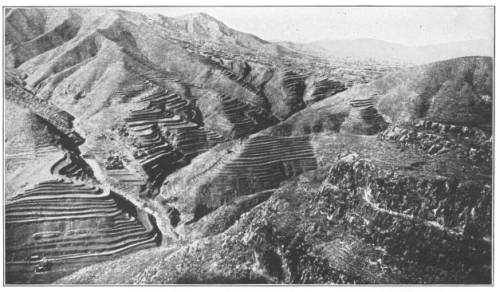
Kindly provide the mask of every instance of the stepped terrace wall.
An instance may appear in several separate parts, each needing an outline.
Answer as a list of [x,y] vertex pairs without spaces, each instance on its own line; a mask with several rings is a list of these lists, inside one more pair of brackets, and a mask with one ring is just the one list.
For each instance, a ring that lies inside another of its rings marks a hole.
[[[163,188],[162,197],[166,201],[180,211],[182,222],[187,223],[196,221],[224,204],[229,204],[239,197],[278,187],[281,182],[306,171],[317,168],[317,164],[313,148],[309,141],[309,136],[297,137],[279,137],[258,135],[249,138],[242,146],[237,145],[226,154],[221,153],[217,154],[208,154],[219,158],[209,162],[207,166],[193,174],[185,176],[182,170],[169,177],[169,184]],[[199,159],[211,159],[202,157]]]
[[[56,179],[38,184],[15,197],[6,206],[6,247],[7,283],[21,282],[26,283],[36,283],[41,281],[47,283],[86,265],[104,260],[119,254],[133,250],[153,247],[161,243],[161,235],[152,223],[146,229],[138,219],[136,208],[116,195],[97,187],[60,179]],[[45,262],[50,262],[53,267],[47,271],[33,272],[36,267],[41,265]]]

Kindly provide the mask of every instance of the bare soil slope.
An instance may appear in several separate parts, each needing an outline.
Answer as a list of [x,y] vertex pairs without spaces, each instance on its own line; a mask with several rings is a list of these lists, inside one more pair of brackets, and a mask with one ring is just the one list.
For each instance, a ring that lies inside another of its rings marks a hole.
[[[487,57],[463,57],[400,70],[378,67],[376,74],[349,78],[363,71],[346,63],[347,76],[325,60],[283,48],[252,35],[235,31],[208,15],[199,14],[176,18],[105,9],[14,9],[6,12],[6,127],[7,209],[10,217],[7,225],[9,282],[107,283],[491,283],[492,151],[492,59]],[[45,262],[36,255],[54,262],[65,259],[50,272],[44,271]],[[30,207],[23,211],[19,202],[28,201]],[[40,273],[30,273],[38,266]]]

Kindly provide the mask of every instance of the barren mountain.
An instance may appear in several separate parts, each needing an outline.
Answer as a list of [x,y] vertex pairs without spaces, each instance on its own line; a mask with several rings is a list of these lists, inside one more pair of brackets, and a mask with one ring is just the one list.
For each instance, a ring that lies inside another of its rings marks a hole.
[[204,13],[196,13],[177,18],[170,18],[160,15],[152,16],[152,18],[169,27],[179,30],[187,34],[191,37],[200,40],[206,40],[218,43],[226,46],[237,46],[253,50],[279,54],[282,53],[286,53],[293,54],[293,52],[273,43],[263,40],[256,36],[249,34],[240,32],[230,28],[220,21]]
[[492,153],[492,60],[488,57],[464,57],[404,69],[388,62],[334,62],[305,53],[292,46],[286,48],[232,29],[207,14],[197,14],[176,18],[115,10],[79,9],[13,9],[6,12],[5,132],[6,168],[5,207],[6,283],[125,284],[224,283],[491,283]]

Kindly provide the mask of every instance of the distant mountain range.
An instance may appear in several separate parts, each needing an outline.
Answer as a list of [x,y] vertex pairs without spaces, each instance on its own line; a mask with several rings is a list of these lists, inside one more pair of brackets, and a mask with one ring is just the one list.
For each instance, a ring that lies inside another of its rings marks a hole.
[[369,58],[390,60],[420,64],[467,56],[493,56],[493,40],[477,40],[465,41],[434,45],[418,46],[407,46],[389,42],[373,39],[356,39],[352,40],[322,40],[304,44],[289,42],[275,42],[289,49],[315,53],[327,57],[338,57]]
[[273,54],[291,54],[296,50],[326,57],[350,57],[358,59],[372,58],[416,64],[423,64],[460,57],[471,56],[493,56],[493,40],[475,40],[423,46],[409,46],[369,38],[349,40],[321,40],[305,44],[290,42],[275,42],[264,40],[252,34],[242,32],[232,29],[219,20],[205,13],[195,13],[174,18],[164,16],[159,14],[152,16],[158,22],[184,32],[195,38],[219,43],[230,46],[235,46]]

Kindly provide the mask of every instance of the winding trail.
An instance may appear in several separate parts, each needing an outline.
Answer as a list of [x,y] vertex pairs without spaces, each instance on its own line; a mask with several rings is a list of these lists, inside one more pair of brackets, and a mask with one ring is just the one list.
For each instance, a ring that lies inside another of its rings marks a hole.
[[[367,203],[373,208],[378,211],[394,216],[414,221],[417,221],[429,227],[438,229],[454,236],[464,236],[463,230],[457,231],[446,227],[434,221],[425,220],[420,218],[386,209],[380,207],[372,201],[371,189],[367,187],[360,190],[363,194],[362,199]],[[491,242],[483,238],[482,241],[487,242],[485,243],[491,244]]]

